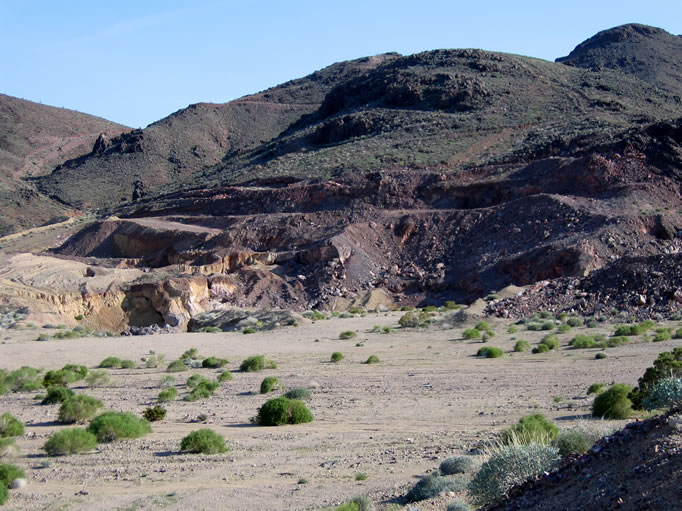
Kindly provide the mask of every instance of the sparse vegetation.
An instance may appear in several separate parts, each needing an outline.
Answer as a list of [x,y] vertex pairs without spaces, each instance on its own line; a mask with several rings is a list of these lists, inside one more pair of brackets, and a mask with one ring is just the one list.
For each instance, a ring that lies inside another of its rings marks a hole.
[[646,410],[667,409],[682,405],[682,378],[665,378],[658,381],[649,389],[648,394],[643,401],[643,405]]
[[592,409],[592,416],[610,419],[628,419],[632,413],[632,403],[628,396],[633,389],[631,386],[624,384],[614,384],[607,390],[595,398]]
[[599,394],[603,392],[605,385],[604,383],[593,383],[588,387],[587,391],[587,395],[595,394]]
[[180,450],[185,452],[207,454],[217,454],[227,452],[224,438],[213,431],[205,428],[191,432],[181,440]]
[[466,473],[474,470],[477,464],[471,456],[454,456],[446,459],[439,465],[440,475],[450,475]]
[[233,377],[232,373],[227,370],[225,370],[218,374],[217,381],[221,383],[229,381],[232,381]]
[[96,436],[98,442],[110,442],[123,439],[133,439],[143,436],[151,431],[151,427],[147,420],[140,419],[127,412],[106,412],[93,419],[87,429],[88,431]]
[[5,411],[0,417],[0,438],[4,438],[20,436],[24,434],[24,424],[11,414]]
[[517,424],[502,432],[501,441],[504,445],[517,444],[529,444],[534,443],[546,445],[551,443],[559,435],[559,428],[543,415],[538,413],[522,417]]
[[169,372],[183,372],[189,370],[183,361],[184,360],[177,360],[172,362],[167,366],[166,371]]
[[85,379],[86,383],[89,387],[99,387],[108,385],[111,381],[111,376],[107,371],[103,370],[91,370]]
[[167,402],[175,400],[177,398],[178,392],[174,386],[169,388],[161,391],[158,395],[157,400],[160,402]]
[[376,355],[370,355],[366,361],[363,363],[368,364],[372,364],[379,363],[380,361],[379,357]]
[[240,370],[244,372],[254,372],[263,370],[268,369],[276,369],[277,367],[276,363],[273,361],[265,359],[264,355],[258,355],[249,357],[243,361],[240,365]]
[[79,394],[71,397],[63,402],[59,408],[58,417],[59,422],[70,424],[85,421],[94,416],[98,409],[103,406],[101,401],[87,395]]
[[529,350],[530,349],[530,345],[527,341],[523,340],[520,340],[515,343],[514,348],[514,352],[524,352]]
[[556,446],[559,450],[559,454],[563,458],[573,454],[579,454],[588,450],[594,443],[584,432],[577,430],[570,430],[568,431],[562,431],[556,440]]
[[264,426],[276,426],[286,424],[296,424],[310,422],[314,419],[311,413],[302,401],[280,397],[268,401],[261,406],[255,419],[255,422]]
[[49,439],[44,444],[43,448],[49,456],[56,456],[76,454],[93,450],[96,446],[97,441],[95,435],[83,428],[72,428],[53,433]]
[[462,491],[466,485],[460,480],[443,477],[434,472],[421,478],[405,496],[406,502],[416,502],[436,497],[444,492],[455,491]]
[[342,361],[345,357],[344,356],[341,352],[333,352],[331,356],[331,362],[337,363]]
[[311,391],[305,388],[295,388],[286,392],[283,396],[289,399],[301,400],[306,401],[312,398],[312,394]]
[[344,331],[339,334],[339,339],[351,339],[356,337],[357,336],[356,332],[349,330],[345,331]]
[[2,463],[4,464],[0,464],[0,487],[7,489],[12,482],[16,479],[22,478],[21,479],[25,478],[25,474],[23,470],[16,466],[11,464],[6,464]]
[[632,391],[628,397],[632,402],[634,408],[639,409],[643,409],[643,402],[649,394],[651,388],[659,381],[665,378],[682,376],[682,347],[676,347],[673,351],[660,353],[654,362],[652,367],[647,368],[643,376],[639,378],[637,387]]
[[212,356],[207,358],[202,361],[202,366],[205,368],[219,368],[223,367],[229,363],[229,360],[223,358],[219,358]]

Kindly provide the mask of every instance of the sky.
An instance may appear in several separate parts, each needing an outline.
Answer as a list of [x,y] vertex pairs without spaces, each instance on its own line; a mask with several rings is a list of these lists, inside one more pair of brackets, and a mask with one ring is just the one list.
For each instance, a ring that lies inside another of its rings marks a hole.
[[394,51],[404,54],[442,48],[476,48],[525,55],[551,60],[568,54],[579,43],[602,30],[633,21],[662,28],[675,35],[682,34],[682,0],[657,1],[602,0],[561,2],[513,1],[348,0],[331,2],[302,0],[248,2],[222,1],[141,0],[126,2],[0,0],[0,44],[3,49],[0,93],[92,114],[136,128],[143,127],[195,102],[226,102],[305,75],[339,61]]

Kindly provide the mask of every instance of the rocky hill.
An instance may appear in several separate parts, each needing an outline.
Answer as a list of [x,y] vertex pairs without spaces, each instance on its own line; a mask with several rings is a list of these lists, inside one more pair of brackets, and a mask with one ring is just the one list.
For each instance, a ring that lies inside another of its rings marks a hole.
[[[636,56],[662,47],[659,60],[650,55],[648,64],[656,73],[640,76],[627,66],[579,66],[478,50],[437,50],[409,56],[389,54],[336,64],[308,76],[224,105],[195,104],[143,129],[97,140],[91,152],[62,163],[53,173],[35,179],[39,190],[77,208],[104,208],[117,216],[92,224],[54,251],[58,255],[108,267],[143,268],[149,272],[120,295],[127,319],[141,325],[143,319],[182,327],[195,313],[229,305],[291,308],[340,308],[378,292],[394,304],[468,302],[511,285],[526,285],[563,278],[570,292],[560,306],[590,310],[590,301],[601,300],[609,293],[586,281],[578,296],[574,281],[623,261],[673,258],[681,249],[682,104],[675,88],[650,77],[674,77],[676,62],[666,67],[677,36],[634,24],[610,30],[577,47],[572,58],[599,49]],[[678,311],[676,272],[661,285],[665,292],[637,304],[637,316]],[[511,315],[546,302],[529,300],[491,308],[494,313]],[[648,293],[633,283],[627,297]],[[618,46],[619,34],[628,34],[626,47]]]
[[115,136],[128,128],[100,118],[66,109],[48,106],[0,94],[0,235],[41,224],[55,216],[63,214],[66,210],[63,204],[55,202],[37,192],[36,188],[22,179],[51,173],[55,166],[89,151],[100,134]]

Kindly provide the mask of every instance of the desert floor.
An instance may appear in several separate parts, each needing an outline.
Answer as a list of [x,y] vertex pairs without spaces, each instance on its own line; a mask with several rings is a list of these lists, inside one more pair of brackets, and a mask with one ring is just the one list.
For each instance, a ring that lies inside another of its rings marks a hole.
[[[11,491],[6,510],[203,509],[316,509],[331,507],[357,495],[368,495],[380,509],[401,509],[400,499],[421,475],[436,468],[446,457],[467,452],[493,438],[493,433],[516,422],[523,415],[541,412],[565,429],[588,417],[592,399],[586,396],[587,385],[597,382],[634,384],[661,351],[669,351],[681,341],[639,343],[607,349],[608,359],[594,360],[596,350],[571,350],[566,344],[577,332],[613,333],[613,324],[601,324],[598,329],[576,328],[560,336],[561,350],[544,354],[511,353],[515,340],[524,339],[536,344],[546,332],[530,332],[520,325],[517,334],[506,333],[511,321],[491,320],[496,335],[489,344],[505,349],[503,359],[484,359],[475,356],[481,342],[462,340],[461,331],[474,324],[474,318],[449,329],[396,329],[400,312],[315,321],[266,333],[186,333],[136,337],[34,340],[44,329],[0,331],[0,366],[12,370],[24,365],[56,370],[68,362],[94,367],[108,355],[139,360],[153,351],[172,361],[188,348],[196,347],[202,355],[228,358],[235,378],[223,385],[209,400],[185,402],[185,379],[196,372],[214,378],[218,371],[203,368],[175,374],[179,399],[164,405],[169,412],[163,421],[153,423],[153,432],[141,439],[99,445],[97,453],[49,458],[41,448],[51,433],[65,427],[56,422],[58,405],[41,406],[32,393],[11,393],[0,397],[0,412],[8,411],[27,424],[26,434],[17,440],[22,452],[11,461],[27,471],[27,487]],[[140,362],[140,368],[109,370],[113,378],[109,386],[89,389],[76,383],[72,387],[102,400],[108,409],[141,413],[155,402],[164,368],[148,369]],[[277,376],[288,388],[307,387],[314,391],[309,406],[316,419],[310,424],[276,427],[253,426],[249,421],[263,403],[277,394],[260,395],[260,381],[267,375]],[[207,426],[225,437],[230,452],[211,456],[179,453],[180,439],[190,432]],[[237,370],[244,357],[261,353],[277,362],[278,368],[256,373],[242,373]],[[418,504],[419,509],[444,509],[453,494]],[[394,326],[392,334],[370,333],[374,325]],[[337,364],[328,362],[333,351],[343,352],[345,360]],[[357,330],[357,338],[340,341],[339,332]],[[380,356],[380,364],[362,364],[371,353]],[[201,413],[209,417],[204,423],[195,421]],[[364,481],[355,480],[359,472],[368,475]]]

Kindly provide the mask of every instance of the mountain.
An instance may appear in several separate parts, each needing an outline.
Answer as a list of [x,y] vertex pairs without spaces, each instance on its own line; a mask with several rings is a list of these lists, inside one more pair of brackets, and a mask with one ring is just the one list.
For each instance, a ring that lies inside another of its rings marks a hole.
[[101,133],[116,136],[128,128],[93,116],[70,110],[48,106],[0,94],[0,235],[20,229],[43,223],[66,211],[63,204],[57,203],[38,193],[32,185],[22,180],[27,177],[43,175],[52,171],[54,167],[89,150]]
[[[65,162],[48,175],[37,179],[37,186],[43,192],[77,208],[97,208],[114,206],[137,198],[168,184],[177,185],[186,181],[191,182],[193,174],[258,146],[274,138],[299,118],[316,110],[332,87],[346,78],[396,58],[393,53],[335,64],[301,79],[291,81],[274,88],[224,104],[199,103],[179,111],[141,130],[135,130],[114,138],[102,138],[90,153]],[[76,185],[84,181],[96,183],[96,187],[83,188]]]
[[658,28],[637,24],[627,24],[600,32],[577,46],[568,56],[556,60],[567,65],[593,70],[614,69],[629,74],[679,96],[682,95],[682,36],[676,36]]

